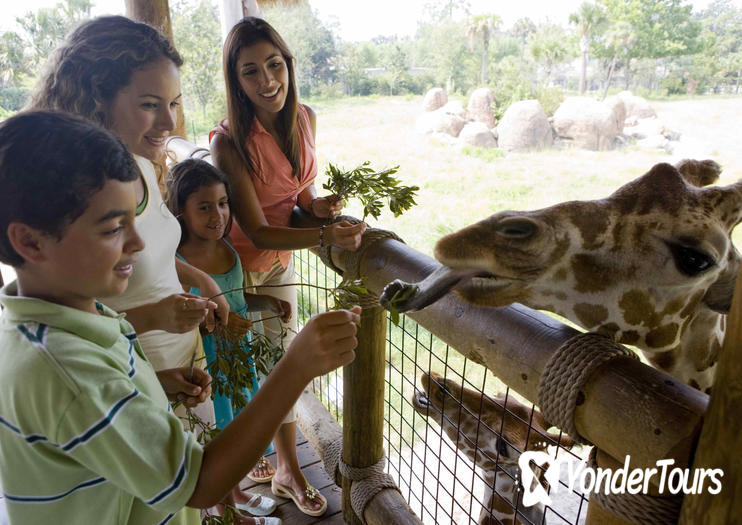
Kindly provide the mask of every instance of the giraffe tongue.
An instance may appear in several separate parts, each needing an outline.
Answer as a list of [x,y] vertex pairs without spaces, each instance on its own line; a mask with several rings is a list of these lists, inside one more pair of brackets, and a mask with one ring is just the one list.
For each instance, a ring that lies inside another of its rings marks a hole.
[[380,297],[380,304],[388,309],[395,309],[400,313],[419,310],[435,302],[463,281],[478,276],[490,275],[480,270],[462,269],[453,269],[443,265],[419,283],[408,283],[400,280],[396,280],[386,285]]

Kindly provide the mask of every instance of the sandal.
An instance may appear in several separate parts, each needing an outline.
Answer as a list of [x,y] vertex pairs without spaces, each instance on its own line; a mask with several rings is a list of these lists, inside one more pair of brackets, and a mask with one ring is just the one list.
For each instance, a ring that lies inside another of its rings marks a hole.
[[[235,503],[234,505],[238,510],[246,512],[254,516],[266,516],[274,512],[276,508],[276,501],[270,498],[253,493],[247,503]],[[256,504],[252,504],[257,500],[261,500]]]
[[322,504],[320,508],[315,510],[311,508],[302,505],[296,494],[291,487],[279,484],[274,480],[272,480],[271,485],[272,493],[276,496],[293,500],[299,510],[304,514],[315,517],[324,514],[327,508],[327,502],[317,489],[308,484],[305,489],[305,495],[308,500],[315,501],[320,497],[322,500]]
[[261,477],[253,475],[253,471],[257,469],[264,469],[268,467],[273,467],[269,462],[263,455],[257,462],[253,469],[246,475],[249,479],[256,483],[266,483],[271,481],[275,473],[275,470],[268,475]]

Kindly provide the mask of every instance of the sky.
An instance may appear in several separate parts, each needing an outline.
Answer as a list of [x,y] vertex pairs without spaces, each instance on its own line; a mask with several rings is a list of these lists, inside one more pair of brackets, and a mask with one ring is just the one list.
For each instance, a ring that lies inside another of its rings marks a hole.
[[[379,35],[389,35],[408,36],[414,34],[423,11],[423,7],[428,0],[309,0],[323,22],[335,23],[341,38],[347,41],[363,41]],[[569,13],[576,11],[582,0],[468,0],[473,14],[494,13],[501,17],[505,29],[519,18],[527,16],[536,22],[541,22],[548,18],[553,23],[566,24]],[[52,7],[60,0],[26,0],[20,1],[2,0],[0,7],[0,30],[17,29],[14,23],[15,17],[42,7]],[[123,0],[94,0],[93,14],[123,14],[125,10]],[[700,10],[706,7],[711,0],[691,0],[694,10]],[[734,4],[742,7],[742,0],[733,0]]]

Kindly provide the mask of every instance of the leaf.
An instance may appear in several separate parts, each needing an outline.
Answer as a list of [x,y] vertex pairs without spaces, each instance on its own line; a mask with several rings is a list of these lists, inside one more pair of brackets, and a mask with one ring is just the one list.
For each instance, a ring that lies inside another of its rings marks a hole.
[[379,219],[386,199],[389,208],[396,217],[415,204],[414,199],[415,194],[419,187],[415,186],[402,186],[400,180],[391,176],[398,172],[399,166],[377,171],[371,167],[369,161],[365,161],[359,166],[352,170],[346,171],[330,163],[326,169],[327,181],[322,187],[346,200],[352,198],[360,200],[363,207],[363,219],[369,216]]
[[390,317],[393,324],[398,327],[399,325],[400,316],[398,311],[395,307],[391,306],[389,310],[390,313]]

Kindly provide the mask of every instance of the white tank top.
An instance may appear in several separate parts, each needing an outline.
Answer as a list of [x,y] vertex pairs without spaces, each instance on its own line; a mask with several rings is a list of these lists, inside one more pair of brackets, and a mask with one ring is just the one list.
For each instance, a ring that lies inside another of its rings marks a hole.
[[[148,201],[144,210],[135,219],[136,229],[146,245],[139,254],[126,290],[122,295],[98,299],[104,304],[117,311],[122,311],[146,304],[154,303],[175,293],[182,293],[184,290],[178,278],[175,266],[175,256],[181,233],[180,224],[164,203],[158,186],[153,164],[143,157],[133,155],[143,175],[148,195]],[[158,329],[138,334],[143,350],[156,370],[188,365],[192,354],[195,350],[199,335],[197,329],[184,334],[173,334]]]

